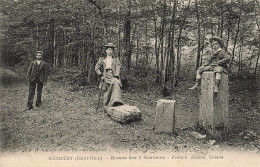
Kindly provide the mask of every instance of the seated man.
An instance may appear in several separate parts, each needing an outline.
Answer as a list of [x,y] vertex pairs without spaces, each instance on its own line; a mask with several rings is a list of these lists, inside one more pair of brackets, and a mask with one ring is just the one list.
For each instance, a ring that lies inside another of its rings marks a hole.
[[224,43],[220,37],[213,37],[208,40],[210,41],[213,51],[213,53],[210,58],[206,64],[200,67],[197,71],[196,80],[196,84],[192,87],[188,89],[192,90],[197,89],[201,82],[201,77],[203,72],[206,71],[214,71],[216,74],[216,80],[215,85],[214,92],[218,93],[219,84],[221,79],[221,75],[224,71],[224,73],[228,73],[228,63],[230,62],[230,58],[228,54],[223,50]]
[[101,90],[105,91],[103,99],[103,103],[104,107],[109,107],[114,106],[123,105],[122,97],[121,92],[121,82],[119,78],[120,72],[120,63],[119,59],[113,57],[113,52],[115,47],[111,42],[104,46],[106,46],[106,53],[107,53],[106,57],[100,57],[97,63],[96,62],[95,70],[97,74],[101,77],[101,81],[99,87]]

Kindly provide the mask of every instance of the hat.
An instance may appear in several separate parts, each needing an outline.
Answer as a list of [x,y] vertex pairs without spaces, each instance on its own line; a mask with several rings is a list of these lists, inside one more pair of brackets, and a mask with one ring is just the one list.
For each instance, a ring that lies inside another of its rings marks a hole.
[[36,53],[34,54],[41,53],[42,56],[43,54],[43,52],[41,51],[36,51]]
[[104,46],[107,48],[115,48],[115,45],[112,43],[108,43],[108,44]]
[[223,40],[219,37],[217,36],[215,36],[211,38],[210,37],[209,42],[212,43],[213,41],[217,41],[220,45],[222,49],[224,47],[224,43]]

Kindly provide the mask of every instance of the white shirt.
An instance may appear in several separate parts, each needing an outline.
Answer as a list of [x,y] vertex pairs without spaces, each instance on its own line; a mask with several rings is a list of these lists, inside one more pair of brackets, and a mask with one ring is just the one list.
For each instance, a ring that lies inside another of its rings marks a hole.
[[36,60],[37,65],[39,65],[41,62],[41,60]]
[[216,54],[222,50],[222,48],[219,48],[219,49],[213,52],[213,54]]
[[112,69],[112,56],[108,56],[104,59],[104,63],[106,64],[106,69]]

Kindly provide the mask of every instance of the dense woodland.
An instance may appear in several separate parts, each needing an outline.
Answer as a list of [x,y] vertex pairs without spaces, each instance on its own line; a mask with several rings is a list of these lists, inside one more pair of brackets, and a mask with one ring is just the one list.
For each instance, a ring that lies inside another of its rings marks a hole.
[[104,46],[108,41],[116,44],[115,56],[118,56],[122,63],[122,79],[127,78],[132,70],[137,75],[146,76],[148,72],[153,71],[156,75],[156,81],[163,86],[167,83],[172,87],[177,86],[180,79],[195,77],[195,70],[203,63],[203,59],[211,52],[208,40],[213,35],[222,37],[225,43],[225,48],[231,56],[231,76],[240,77],[256,77],[260,71],[258,66],[260,53],[260,0],[254,0],[139,0],[21,0],[1,0],[1,7],[1,61],[2,65],[24,65],[34,58],[35,50],[43,50],[45,59],[54,69],[78,67],[79,72],[87,77],[87,83],[96,78],[94,67],[99,57],[106,55]]
[[[98,155],[98,151],[93,152],[85,151],[90,149],[105,150],[104,155],[110,152],[118,153],[118,155],[140,153],[156,155],[165,151],[165,157],[172,155],[181,155],[182,152],[197,155],[224,153],[237,156],[235,164],[250,164],[249,155],[253,160],[255,155],[260,155],[260,104],[260,0],[0,0],[0,94],[1,98],[0,107],[0,152],[21,153],[32,152],[34,156],[38,152],[73,151],[77,150],[85,155]],[[204,136],[205,132],[199,124],[200,92],[187,89],[194,84],[196,70],[212,52],[209,41],[212,36],[220,36],[224,42],[224,48],[231,58],[229,81],[229,101],[224,100],[228,105],[229,137],[227,141],[213,140],[208,134],[206,138],[200,139],[191,134],[198,132]],[[122,64],[121,78],[123,85],[122,93],[124,104],[138,107],[143,114],[141,120],[125,124],[121,124],[112,120],[103,110],[101,106],[102,92],[98,88],[99,79],[95,72],[94,67],[100,57],[106,55],[105,46],[109,41],[116,45],[114,56],[118,57]],[[27,103],[28,87],[25,83],[25,77],[30,61],[34,59],[36,50],[44,51],[43,59],[49,64],[49,80],[44,88],[42,105],[31,110],[24,110]],[[174,108],[175,131],[171,134],[155,134],[156,116],[156,108],[158,100],[163,98],[176,101]],[[209,159],[202,161],[195,159],[191,163],[200,162],[227,162],[234,163],[234,157],[225,156],[224,161]],[[171,162],[183,162],[173,158]],[[87,161],[80,161],[85,165]],[[242,154],[233,154],[232,151]]]

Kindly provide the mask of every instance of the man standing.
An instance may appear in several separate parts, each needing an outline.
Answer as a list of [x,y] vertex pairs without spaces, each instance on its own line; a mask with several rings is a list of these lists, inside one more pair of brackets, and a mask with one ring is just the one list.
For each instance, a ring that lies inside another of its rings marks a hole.
[[221,75],[224,71],[224,73],[228,73],[228,69],[230,60],[230,58],[227,52],[223,50],[224,44],[223,40],[219,37],[216,36],[209,39],[210,42],[212,47],[213,53],[210,58],[205,64],[206,65],[201,66],[197,71],[196,80],[196,84],[192,87],[188,89],[192,90],[197,89],[200,85],[202,73],[205,71],[214,71],[216,74],[216,80],[214,90],[215,93],[219,92],[218,91],[219,86],[221,78]]
[[41,104],[41,100],[43,85],[45,85],[47,81],[47,63],[42,60],[43,54],[43,52],[41,51],[37,51],[36,54],[36,60],[32,61],[30,64],[27,72],[26,81],[29,85],[29,93],[27,105],[27,110],[33,109],[33,102],[36,86],[37,84],[37,92],[36,107],[39,107]]

